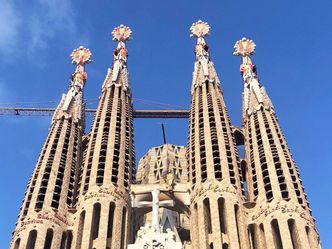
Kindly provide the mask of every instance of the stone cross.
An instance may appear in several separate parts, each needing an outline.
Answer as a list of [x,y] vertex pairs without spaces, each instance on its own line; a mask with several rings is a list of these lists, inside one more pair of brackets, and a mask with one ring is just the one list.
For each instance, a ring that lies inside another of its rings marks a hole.
[[174,201],[172,200],[168,200],[160,201],[159,198],[160,191],[157,187],[156,189],[152,190],[151,195],[152,193],[152,202],[146,201],[142,201],[136,204],[138,208],[147,207],[152,207],[152,228],[158,233],[160,233],[159,211],[159,208],[162,207],[170,207],[174,206]]

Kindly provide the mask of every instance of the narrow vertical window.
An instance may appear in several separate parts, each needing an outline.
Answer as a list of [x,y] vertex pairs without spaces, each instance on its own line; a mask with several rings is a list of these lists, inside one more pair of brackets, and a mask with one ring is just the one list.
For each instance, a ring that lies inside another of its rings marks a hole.
[[122,221],[121,226],[122,224],[121,233],[121,244],[120,249],[124,249],[125,247],[124,248],[126,237],[126,225],[127,227],[126,220],[126,209],[124,206],[122,214]]
[[99,203],[95,203],[97,204],[94,204],[93,210],[92,227],[92,240],[98,238],[99,230],[100,218],[101,204]]
[[249,236],[250,242],[250,247],[254,249],[258,248],[257,245],[256,237],[255,224],[250,224],[248,227]]
[[220,224],[220,232],[226,234],[226,226],[225,222],[224,205],[224,200],[223,198],[219,198],[218,201],[219,220]]
[[73,237],[72,232],[70,229],[68,232],[67,230],[67,236],[66,249],[71,249],[72,247],[71,246]]
[[48,229],[46,235],[44,246],[44,249],[51,249],[52,242],[53,238],[53,231],[52,229]]
[[211,214],[210,207],[210,203],[208,198],[207,198],[205,199],[204,199],[203,203],[204,217],[205,223],[205,227],[206,231],[210,234],[212,233]]
[[33,231],[30,231],[26,247],[26,249],[34,249],[35,247],[36,240],[37,236],[37,231],[35,230],[31,230]]
[[279,227],[278,222],[275,218],[274,221],[273,219],[271,223],[273,239],[275,247],[279,249],[283,249],[282,241]]
[[60,249],[66,249],[66,246],[67,234],[65,230],[62,234],[60,246]]
[[107,238],[111,238],[112,236],[113,223],[114,215],[115,206],[114,202],[111,202],[109,208],[108,223],[107,234]]
[[289,219],[287,223],[288,223],[288,226],[292,242],[293,248],[296,249],[300,249],[300,239],[298,235],[298,233],[296,228],[294,219]]
[[316,244],[314,239],[314,235],[312,233],[312,229],[309,228],[311,227],[306,226],[305,228],[309,243],[309,247],[311,248],[315,248]]
[[19,238],[17,239],[16,239],[14,247],[14,249],[19,249],[21,239]]

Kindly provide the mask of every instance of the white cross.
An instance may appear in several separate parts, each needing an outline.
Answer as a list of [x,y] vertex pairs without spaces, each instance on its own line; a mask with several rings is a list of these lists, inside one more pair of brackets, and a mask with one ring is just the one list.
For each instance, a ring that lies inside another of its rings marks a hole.
[[160,189],[156,188],[157,189],[152,190],[151,195],[152,193],[152,202],[146,201],[141,201],[137,203],[137,208],[148,207],[152,207],[152,228],[158,233],[160,233],[159,212],[159,208],[162,207],[170,207],[174,206],[174,202],[173,200],[169,200],[161,201],[159,199]]

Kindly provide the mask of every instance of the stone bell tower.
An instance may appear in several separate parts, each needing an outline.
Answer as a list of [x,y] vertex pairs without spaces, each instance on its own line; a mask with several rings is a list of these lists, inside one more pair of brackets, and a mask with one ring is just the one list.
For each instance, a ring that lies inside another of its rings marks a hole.
[[300,176],[278,122],[273,105],[264,88],[259,81],[257,70],[250,57],[254,52],[256,46],[252,40],[244,38],[235,44],[235,50],[234,54],[242,57],[242,62],[240,70],[244,82],[242,113],[243,126],[245,139],[245,144],[247,168],[247,181],[248,199],[253,205],[249,208],[248,227],[250,236],[251,248],[259,249],[268,248],[275,248],[312,249],[321,248],[318,235]]
[[128,242],[129,226],[129,219],[131,212],[129,188],[134,176],[135,163],[134,154],[133,135],[132,102],[128,77],[127,62],[128,53],[126,47],[126,41],[130,39],[131,35],[131,29],[122,25],[114,29],[113,33],[113,39],[119,43],[113,53],[113,66],[108,71],[104,82],[102,86],[102,93],[93,123],[91,131],[87,138],[83,161],[83,166],[80,177],[78,187],[78,197],[76,223],[74,230],[75,234],[73,241],[73,248],[77,249],[82,248],[125,248]]
[[67,229],[70,224],[70,210],[72,209],[75,197],[75,192],[74,187],[78,168],[81,162],[81,142],[84,131],[84,117],[83,90],[87,77],[85,70],[85,64],[90,62],[91,53],[87,48],[80,47],[71,54],[73,63],[77,65],[75,72],[72,75],[69,88],[66,94],[64,94],[53,116],[51,125],[47,137],[40,154],[34,171],[29,181],[27,189],[15,231],[13,233],[11,248],[15,249],[36,248],[59,248],[67,234]]
[[248,241],[246,228],[242,225],[245,219],[243,206],[244,200],[244,193],[241,168],[231,124],[220,86],[220,82],[210,56],[210,50],[204,38],[209,34],[210,26],[201,20],[191,26],[191,36],[197,39],[195,50],[196,60],[194,66],[191,95],[191,104],[189,126],[188,156],[192,190],[191,197],[191,230],[192,248],[198,249],[219,248],[248,248]]

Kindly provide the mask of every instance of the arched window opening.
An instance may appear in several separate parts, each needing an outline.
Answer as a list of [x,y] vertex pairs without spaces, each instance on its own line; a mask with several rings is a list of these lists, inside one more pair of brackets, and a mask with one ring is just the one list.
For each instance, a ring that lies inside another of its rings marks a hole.
[[66,249],[71,249],[72,247],[71,246],[73,237],[72,232],[70,229],[68,232],[67,230],[67,236]]
[[126,220],[126,209],[124,206],[122,214],[122,221],[121,226],[122,224],[121,233],[121,244],[120,249],[124,249],[125,242],[126,238],[126,225],[127,227]]
[[278,222],[276,219],[273,219],[271,223],[273,239],[275,247],[279,249],[283,249],[282,241],[279,227]]
[[311,227],[306,226],[305,228],[309,243],[310,247],[309,245],[310,248],[314,248],[317,246],[317,242],[316,244],[314,237],[315,239],[315,236],[312,231],[313,230],[309,228]]
[[66,231],[64,231],[62,235],[61,242],[61,244],[60,249],[71,249],[72,237],[72,231],[70,230]]
[[60,246],[60,249],[66,249],[66,246],[67,234],[65,230],[62,234]]
[[19,238],[17,239],[16,239],[14,247],[14,249],[19,249],[21,239]]
[[108,223],[107,234],[107,238],[111,238],[112,237],[113,223],[114,216],[115,204],[114,202],[111,202],[109,208]]
[[26,249],[34,249],[35,247],[36,240],[37,236],[37,231],[35,230],[31,230],[33,231],[30,231],[26,247]]
[[219,220],[220,224],[220,232],[226,234],[226,230],[225,215],[225,208],[224,206],[225,202],[223,198],[219,198],[218,201]]
[[95,203],[93,207],[93,211],[92,226],[92,240],[98,238],[99,230],[100,218],[101,204],[99,203]]
[[248,227],[249,238],[250,242],[250,248],[259,248],[255,245],[257,245],[256,238],[255,224],[250,224]]
[[52,242],[53,238],[53,231],[52,229],[48,229],[46,235],[44,246],[44,249],[51,249]]
[[292,242],[293,247],[294,249],[298,249],[302,248],[300,246],[300,240],[297,229],[296,230],[295,220],[293,219],[289,219],[287,223],[288,223],[288,226]]
[[210,207],[210,203],[208,198],[205,198],[203,202],[204,217],[205,223],[205,227],[206,231],[210,234],[212,233],[211,214]]

